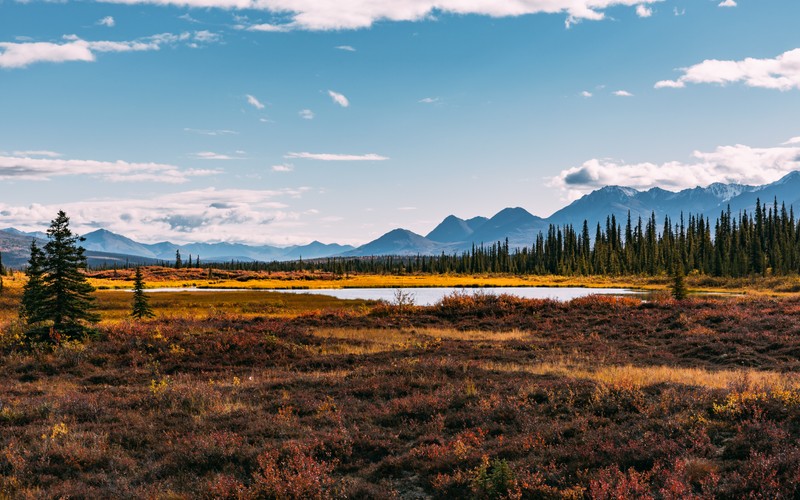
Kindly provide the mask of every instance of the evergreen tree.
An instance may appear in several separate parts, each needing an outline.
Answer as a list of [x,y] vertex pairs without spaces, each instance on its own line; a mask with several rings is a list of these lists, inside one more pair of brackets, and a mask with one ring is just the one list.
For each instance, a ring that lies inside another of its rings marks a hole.
[[2,294],[4,286],[3,279],[4,274],[5,276],[5,269],[2,262],[2,252],[0,252],[0,294]]
[[676,300],[682,300],[686,298],[688,294],[688,291],[685,284],[685,275],[684,270],[682,264],[678,263],[674,268],[673,277],[673,282],[671,287],[672,297]]
[[63,211],[59,211],[47,232],[49,240],[44,248],[46,255],[43,268],[45,272],[44,281],[44,296],[41,307],[45,309],[46,316],[53,321],[53,329],[59,335],[66,338],[75,337],[85,333],[84,323],[96,323],[100,317],[92,312],[94,297],[90,294],[95,290],[88,282],[82,271],[86,269],[87,263],[83,248],[77,245],[81,238],[73,235],[69,227],[69,219]]
[[182,266],[182,262],[179,248],[176,252],[175,267],[176,269],[180,269]]
[[44,299],[46,294],[44,280],[45,255],[32,239],[30,248],[30,256],[26,272],[28,280],[23,289],[23,293],[19,313],[20,317],[29,325],[31,325],[42,322],[48,319],[44,303]]
[[133,304],[131,316],[137,319],[145,319],[155,316],[149,305],[149,297],[144,292],[144,283],[141,269],[138,265],[135,271],[133,295]]

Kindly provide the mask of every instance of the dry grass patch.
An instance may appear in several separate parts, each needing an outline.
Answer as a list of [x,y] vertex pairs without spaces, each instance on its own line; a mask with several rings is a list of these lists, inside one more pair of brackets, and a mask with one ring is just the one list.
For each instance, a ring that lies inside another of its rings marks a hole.
[[712,370],[665,366],[641,366],[625,365],[591,366],[566,360],[527,364],[485,362],[480,364],[481,368],[491,371],[516,373],[521,372],[537,375],[545,375],[590,380],[611,386],[634,387],[644,387],[667,383],[715,389],[733,389],[739,391],[764,391],[773,393],[800,389],[800,374],[747,369],[735,370]]
[[462,330],[443,328],[428,328],[404,330],[400,329],[384,329],[370,328],[366,329],[346,328],[322,328],[310,331],[313,336],[331,341],[318,348],[310,347],[320,354],[348,354],[361,355],[404,350],[412,348],[425,348],[437,344],[443,340],[474,341],[490,341],[501,342],[527,339],[531,334],[517,329],[506,332],[497,332],[473,330]]
[[439,339],[473,341],[492,341],[503,342],[517,340],[524,340],[528,339],[532,336],[532,332],[524,331],[517,329],[506,331],[495,332],[491,331],[471,330],[445,329],[441,328],[428,328],[424,329],[417,329],[416,333],[420,335],[424,335]]

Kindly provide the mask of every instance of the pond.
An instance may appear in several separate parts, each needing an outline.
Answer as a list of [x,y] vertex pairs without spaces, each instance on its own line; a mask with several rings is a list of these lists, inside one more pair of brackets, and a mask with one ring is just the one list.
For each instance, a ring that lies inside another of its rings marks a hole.
[[[292,293],[325,295],[341,299],[382,300],[392,303],[396,301],[398,290],[402,290],[404,294],[412,299],[414,304],[423,306],[435,304],[443,298],[454,293],[479,294],[507,294],[522,298],[539,299],[550,299],[560,301],[566,301],[591,295],[605,295],[646,297],[647,292],[641,290],[610,288],[554,287],[495,287],[473,288],[447,287],[433,287],[429,288],[354,288],[332,289],[263,289],[258,291],[278,293]],[[252,289],[246,290],[202,288],[156,288],[145,290],[149,292],[220,292],[257,291]]]

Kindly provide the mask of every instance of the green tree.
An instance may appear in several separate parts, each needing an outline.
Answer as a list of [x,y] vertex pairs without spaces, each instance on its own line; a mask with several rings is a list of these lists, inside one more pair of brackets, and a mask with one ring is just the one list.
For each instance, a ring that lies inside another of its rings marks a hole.
[[179,248],[176,250],[175,267],[176,269],[180,269],[182,266],[182,261]]
[[48,318],[44,304],[46,294],[44,280],[45,255],[32,239],[30,248],[30,256],[26,270],[27,282],[24,287],[19,313],[20,317],[29,325],[34,325],[47,320]]
[[673,282],[671,288],[672,297],[676,300],[682,300],[686,298],[688,294],[688,291],[685,284],[685,273],[682,264],[678,263],[674,268],[673,277]]
[[141,269],[138,265],[135,270],[133,296],[133,303],[131,316],[137,319],[145,319],[155,316],[149,305],[149,297],[144,292],[144,282]]
[[49,240],[45,246],[44,275],[45,292],[43,303],[47,317],[53,321],[53,329],[62,338],[73,338],[86,333],[85,323],[96,323],[100,317],[92,311],[94,299],[92,295],[94,288],[88,282],[84,273],[87,263],[83,248],[78,245],[80,238],[72,234],[69,228],[69,219],[63,211],[59,211],[56,218],[51,221],[51,225],[47,232]]

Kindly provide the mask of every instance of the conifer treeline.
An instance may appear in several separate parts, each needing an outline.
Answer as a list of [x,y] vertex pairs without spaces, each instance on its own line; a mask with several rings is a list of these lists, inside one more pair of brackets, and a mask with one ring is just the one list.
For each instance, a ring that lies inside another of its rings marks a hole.
[[570,225],[558,226],[550,225],[546,233],[536,235],[531,246],[519,249],[511,249],[507,240],[489,245],[472,246],[471,250],[460,253],[421,256],[335,257],[306,261],[205,263],[202,267],[236,270],[275,271],[319,270],[342,275],[350,273],[396,274],[411,273],[492,273],[576,275],[617,275],[634,274],[655,275],[673,272],[680,264],[687,273],[693,271],[713,276],[736,277],[768,273],[785,275],[800,273],[800,221],[795,220],[793,209],[779,204],[776,199],[770,207],[758,200],[754,211],[733,215],[728,207],[712,225],[708,218],[691,215],[674,220],[666,216],[661,224],[653,212],[649,218],[632,220],[629,212],[626,222],[618,221],[614,215],[607,218],[605,224],[590,228],[585,220],[579,230]]
[[[693,271],[714,276],[737,277],[770,272],[774,274],[795,274],[800,272],[800,221],[795,220],[793,210],[775,200],[771,207],[758,201],[754,211],[733,215],[728,207],[712,225],[708,218],[691,215],[674,220],[666,216],[660,224],[653,212],[648,219],[632,220],[629,213],[626,222],[618,221],[614,215],[608,217],[604,227],[599,224],[591,231],[586,220],[578,231],[571,225],[558,226],[550,225],[548,231],[537,235],[531,247],[511,249],[507,240],[487,246],[473,246],[470,251],[450,255],[401,257],[331,258],[305,262],[278,262],[254,265],[267,270],[320,270],[341,274],[356,272],[381,273],[480,273],[489,272],[522,274],[589,275],[659,274],[672,272],[680,263],[687,272]],[[237,266],[249,267],[246,262]]]

